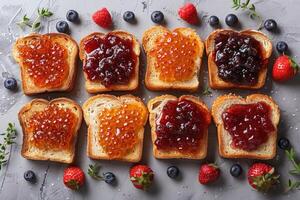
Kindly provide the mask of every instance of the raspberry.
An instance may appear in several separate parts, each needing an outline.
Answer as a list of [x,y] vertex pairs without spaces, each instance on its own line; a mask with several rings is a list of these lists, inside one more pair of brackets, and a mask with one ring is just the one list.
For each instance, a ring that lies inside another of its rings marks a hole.
[[199,21],[198,14],[197,16],[197,11],[195,7],[192,3],[188,3],[183,6],[184,7],[179,8],[178,13],[181,19],[182,19],[191,24],[197,24]]
[[106,8],[103,8],[95,12],[92,16],[92,18],[95,23],[103,28],[109,28],[112,24],[112,20],[111,16],[109,12]]

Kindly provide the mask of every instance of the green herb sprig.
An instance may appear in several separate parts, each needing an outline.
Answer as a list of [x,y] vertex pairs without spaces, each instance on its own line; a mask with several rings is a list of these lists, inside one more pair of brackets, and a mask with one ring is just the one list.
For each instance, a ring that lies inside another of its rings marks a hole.
[[7,162],[7,156],[9,153],[8,151],[7,153],[8,146],[15,143],[14,140],[16,137],[16,133],[17,135],[16,129],[14,125],[15,124],[9,123],[7,128],[5,132],[0,135],[4,135],[4,138],[3,143],[0,143],[0,170],[2,169],[3,165],[5,165]]
[[296,153],[294,149],[292,147],[290,150],[286,150],[285,152],[289,160],[290,160],[294,167],[294,169],[290,170],[289,173],[295,175],[300,175],[300,163],[297,163],[296,160]]
[[211,92],[209,87],[205,87],[203,91],[202,90],[202,95],[203,95],[207,96],[212,94],[212,92]]
[[300,187],[300,181],[294,181],[290,179],[288,181],[288,186],[285,192],[287,192],[291,190],[298,189],[299,191]]
[[93,164],[90,164],[88,170],[88,175],[97,180],[103,180],[103,177],[99,175],[100,170],[100,166],[96,165],[98,164],[91,165]]

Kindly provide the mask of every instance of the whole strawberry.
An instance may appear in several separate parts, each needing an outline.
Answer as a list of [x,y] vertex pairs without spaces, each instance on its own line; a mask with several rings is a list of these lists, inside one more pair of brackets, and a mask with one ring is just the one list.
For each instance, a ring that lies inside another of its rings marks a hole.
[[138,189],[147,190],[145,189],[149,188],[152,183],[154,176],[154,174],[151,168],[145,165],[136,165],[130,169],[130,179],[135,187]]
[[103,28],[110,28],[112,24],[112,20],[111,16],[109,12],[106,8],[103,8],[95,12],[92,16],[93,21],[97,24]]
[[214,164],[204,164],[200,167],[199,172],[199,182],[202,184],[207,184],[215,181],[219,178],[220,174],[220,169]]
[[178,14],[180,17],[182,19],[191,24],[197,24],[199,21],[198,14],[197,16],[197,11],[195,7],[192,3],[188,3],[183,6],[184,7],[179,8],[178,13]]
[[84,184],[85,178],[84,172],[78,167],[74,166],[73,166],[66,168],[64,171],[63,181],[65,185],[69,188],[73,190],[77,190]]
[[274,64],[272,74],[274,80],[277,81],[286,81],[294,77],[296,74],[299,68],[299,67],[295,61],[293,59],[286,55],[282,55],[277,58]]
[[251,186],[255,189],[259,191],[266,192],[274,185],[278,183],[279,183],[279,175],[276,175],[275,172],[275,168],[270,165],[263,163],[255,163],[249,168],[248,173],[248,181]]

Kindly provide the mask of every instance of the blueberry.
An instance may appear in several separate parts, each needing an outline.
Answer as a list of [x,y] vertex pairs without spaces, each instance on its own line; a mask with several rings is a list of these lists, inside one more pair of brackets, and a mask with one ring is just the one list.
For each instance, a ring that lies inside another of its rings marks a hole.
[[63,33],[68,33],[69,31],[69,26],[67,22],[65,21],[60,21],[56,23],[56,28],[58,32]]
[[238,164],[233,164],[230,169],[230,173],[233,177],[237,177],[241,175],[242,171],[243,171],[241,166]]
[[279,53],[286,53],[288,51],[288,47],[287,43],[283,41],[279,41],[276,45],[276,48]]
[[264,23],[264,25],[265,29],[269,31],[273,31],[276,30],[277,26],[277,24],[275,20],[271,19],[267,19]]
[[151,16],[151,20],[155,23],[162,23],[163,19],[164,21],[164,16],[162,12],[160,11],[155,11],[153,12],[152,12]]
[[216,26],[219,25],[219,18],[216,16],[210,16],[209,20],[209,24],[212,26]]
[[279,139],[278,144],[279,148],[283,149],[284,150],[288,150],[290,147],[290,143],[288,139],[283,137]]
[[179,175],[179,171],[178,167],[174,166],[171,166],[167,168],[167,175],[171,178],[175,178]]
[[103,174],[104,180],[106,183],[111,184],[114,182],[116,178],[114,174],[110,172],[107,172]]
[[133,23],[135,19],[135,14],[131,11],[127,11],[123,14],[123,18],[126,22]]
[[5,79],[4,83],[4,87],[7,89],[11,90],[15,90],[17,87],[17,82],[15,78],[10,77],[10,78]]
[[66,15],[67,20],[71,22],[77,22],[79,19],[79,15],[77,11],[73,10],[69,10]]
[[30,170],[26,171],[25,171],[24,175],[24,179],[29,182],[31,183],[35,183],[36,181],[36,177],[34,172]]
[[225,19],[226,24],[229,26],[233,26],[237,24],[238,22],[238,17],[234,14],[228,14]]

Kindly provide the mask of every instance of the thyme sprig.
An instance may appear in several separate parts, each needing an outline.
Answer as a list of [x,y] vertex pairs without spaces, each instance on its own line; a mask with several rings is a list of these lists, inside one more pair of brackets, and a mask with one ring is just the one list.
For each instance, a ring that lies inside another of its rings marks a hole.
[[290,150],[286,150],[285,152],[289,160],[290,160],[294,167],[294,169],[290,170],[289,173],[295,175],[300,175],[300,163],[297,163],[296,158],[296,153],[294,149],[292,147]]
[[88,170],[88,175],[97,180],[103,180],[103,177],[99,175],[100,170],[100,166],[96,165],[98,164],[91,165],[93,164],[90,164]]
[[288,186],[286,190],[286,192],[290,191],[291,190],[298,189],[299,191],[300,187],[300,181],[294,181],[290,179],[288,181]]
[[7,150],[10,145],[15,143],[14,140],[16,137],[16,133],[17,135],[16,129],[14,125],[15,124],[9,123],[7,128],[5,132],[0,135],[4,135],[3,143],[0,143],[0,170],[7,162],[7,157],[9,153]]
[[203,95],[207,96],[212,94],[212,92],[211,92],[209,87],[206,86],[202,92],[202,96]]

